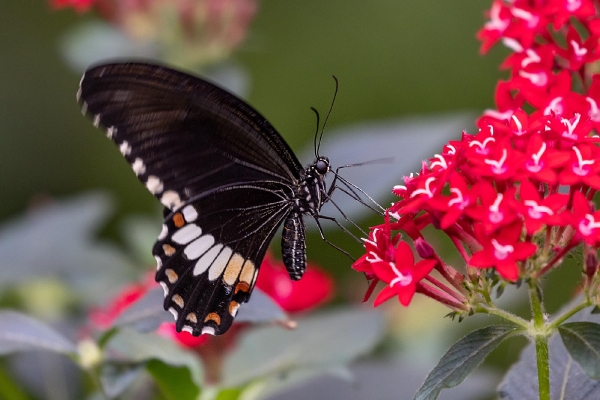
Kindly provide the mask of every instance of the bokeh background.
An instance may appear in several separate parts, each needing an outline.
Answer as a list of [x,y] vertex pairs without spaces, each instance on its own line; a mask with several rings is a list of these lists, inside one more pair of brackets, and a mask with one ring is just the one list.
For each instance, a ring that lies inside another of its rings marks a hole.
[[[392,201],[391,186],[402,183],[402,176],[414,170],[449,138],[460,136],[462,128],[473,131],[473,120],[486,108],[493,107],[494,86],[503,73],[497,68],[506,52],[499,48],[484,57],[479,54],[475,34],[484,22],[483,12],[490,7],[490,2],[422,0],[416,1],[386,0],[369,1],[355,0],[262,0],[242,44],[231,55],[214,66],[183,65],[179,67],[223,78],[239,89],[245,99],[270,120],[305,163],[310,162],[315,121],[311,106],[326,114],[333,95],[332,73],[340,80],[339,93],[321,145],[322,153],[331,156],[333,163],[361,162],[395,155],[395,163],[360,168],[355,181],[384,205]],[[135,214],[156,222],[157,234],[160,227],[160,206],[138,181],[113,144],[82,115],[74,97],[86,61],[110,53],[112,36],[90,35],[90,26],[107,29],[101,17],[93,11],[79,14],[71,9],[54,10],[46,1],[0,0],[0,222],[7,226],[40,206],[101,189],[113,199],[112,213],[101,225],[96,237],[119,248],[127,245],[121,229],[123,221]],[[486,322],[480,319],[459,324],[442,318],[448,311],[428,300],[417,299],[408,310],[396,304],[385,305],[390,340],[381,343],[375,354],[395,353],[399,375],[409,366],[423,367],[421,380],[447,347],[465,331]],[[351,271],[349,260],[322,242],[314,228],[308,233],[309,258],[336,277],[336,304],[359,302],[367,286],[362,276]],[[490,396],[502,370],[514,360],[523,343],[511,342],[492,355],[483,372],[488,390],[454,397],[480,399]],[[362,249],[338,230],[329,228],[326,234],[357,257]],[[364,228],[379,223],[379,218],[352,205],[352,218]],[[153,51],[127,43],[117,54],[151,55]],[[559,290],[547,302],[550,309],[571,295]],[[405,397],[398,387],[398,398],[409,398],[419,384],[414,382]],[[0,254],[0,270],[12,267],[2,263],[8,254]],[[64,251],[73,245],[66,240],[56,252]],[[59,243],[64,232],[56,231],[54,241]],[[306,391],[291,398],[309,398]],[[575,279],[556,274],[556,280]],[[277,239],[272,252],[279,252]],[[8,253],[11,247],[0,247]]]

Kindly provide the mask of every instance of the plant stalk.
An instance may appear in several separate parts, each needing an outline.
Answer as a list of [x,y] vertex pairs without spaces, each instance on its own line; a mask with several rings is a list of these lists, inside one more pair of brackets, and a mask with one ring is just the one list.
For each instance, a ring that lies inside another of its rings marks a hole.
[[547,330],[542,302],[538,294],[537,286],[538,282],[533,279],[529,281],[529,295],[531,303],[531,307],[533,316],[534,329],[536,333],[535,338],[536,355],[538,374],[539,400],[550,400],[550,378],[549,363],[548,340]]

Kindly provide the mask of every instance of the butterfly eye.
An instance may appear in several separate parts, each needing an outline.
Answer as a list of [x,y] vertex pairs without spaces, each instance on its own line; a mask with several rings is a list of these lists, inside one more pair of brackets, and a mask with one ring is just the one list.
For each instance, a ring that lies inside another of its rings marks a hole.
[[321,175],[323,175],[327,173],[329,169],[329,164],[328,160],[324,159],[321,159],[317,161],[315,165],[316,172]]

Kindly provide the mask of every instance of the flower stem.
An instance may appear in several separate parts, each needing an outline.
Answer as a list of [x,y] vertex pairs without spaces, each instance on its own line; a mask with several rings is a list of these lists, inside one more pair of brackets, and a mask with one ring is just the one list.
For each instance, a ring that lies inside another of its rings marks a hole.
[[539,400],[550,400],[550,379],[549,364],[548,341],[547,327],[545,325],[544,311],[542,301],[539,295],[537,280],[530,279],[529,282],[529,294],[533,316],[534,328],[536,332],[535,339],[536,354],[538,374]]
[[528,321],[509,312],[493,307],[486,307],[480,306],[476,308],[476,312],[485,313],[489,315],[493,315],[501,318],[525,329],[529,329],[530,325]]
[[540,400],[550,400],[550,376],[549,369],[548,336],[537,336],[535,342],[538,373],[539,396]]
[[552,331],[554,330],[569,318],[576,313],[585,308],[591,305],[591,303],[589,300],[585,300],[585,301],[564,313],[564,314],[556,318],[553,322],[548,325],[548,330]]

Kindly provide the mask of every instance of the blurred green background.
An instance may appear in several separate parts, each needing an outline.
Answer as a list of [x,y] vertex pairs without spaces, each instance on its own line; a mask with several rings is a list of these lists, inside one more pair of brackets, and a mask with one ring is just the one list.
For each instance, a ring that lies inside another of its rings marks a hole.
[[[479,55],[475,33],[484,23],[483,12],[491,4],[464,0],[446,2],[435,0],[405,1],[393,0],[364,2],[359,0],[267,0],[261,2],[247,39],[234,56],[235,61],[247,69],[252,79],[248,101],[272,122],[295,150],[312,141],[315,119],[308,107],[315,106],[323,113],[327,110],[333,91],[332,73],[340,79],[340,90],[336,106],[328,127],[416,114],[430,114],[461,110],[480,111],[493,105],[493,90],[499,76],[498,67],[504,50],[498,49],[484,58]],[[0,221],[26,209],[32,200],[41,195],[62,196],[93,188],[104,188],[116,194],[120,212],[154,212],[157,207],[151,195],[140,185],[112,144],[81,115],[74,99],[81,73],[69,70],[59,51],[59,42],[69,29],[96,17],[91,13],[79,15],[70,10],[52,11],[45,1],[1,0],[0,5],[0,150]],[[404,151],[419,151],[415,149],[399,148],[397,153],[401,158]]]

